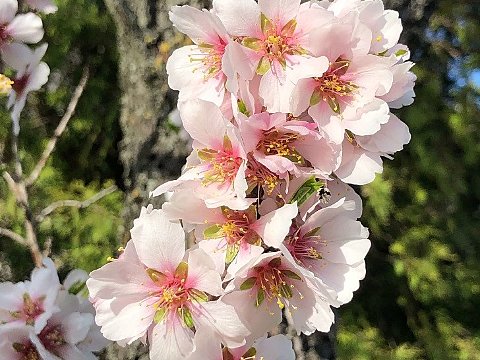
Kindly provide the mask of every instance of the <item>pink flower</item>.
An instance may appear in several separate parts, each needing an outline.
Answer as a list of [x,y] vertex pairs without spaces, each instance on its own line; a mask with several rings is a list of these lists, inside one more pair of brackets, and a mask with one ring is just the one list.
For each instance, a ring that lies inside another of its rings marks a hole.
[[33,44],[37,43],[42,39],[44,34],[42,20],[36,15],[32,13],[22,14],[16,15],[18,8],[18,4],[17,0],[2,0],[0,3],[0,51],[4,57],[13,50],[11,48],[12,43],[26,43]]
[[0,327],[0,354],[2,354],[2,358],[10,360],[23,360],[27,359],[42,360],[59,360],[59,358],[50,354],[39,341],[32,327],[30,326],[16,324],[11,326],[9,325]]
[[372,182],[375,178],[375,174],[383,172],[382,156],[388,157],[398,151],[402,150],[404,145],[409,143],[411,136],[407,125],[400,120],[394,115],[390,113],[388,122],[382,125],[380,131],[372,135],[366,136],[358,136],[352,137],[343,143],[343,150],[342,163],[335,173],[339,178],[348,183],[362,185]]
[[51,14],[57,12],[58,8],[54,3],[53,1],[49,0],[25,0],[25,2],[30,8],[38,10],[46,14]]
[[[252,0],[248,0],[240,2],[232,0],[216,0],[213,5],[214,11],[222,21],[229,34],[235,38],[238,43],[242,44],[243,48],[235,48],[236,52],[228,57],[232,68],[246,68],[239,76],[245,80],[252,80],[256,74],[261,77],[259,88],[259,93],[264,101],[264,105],[269,112],[288,112],[290,95],[297,79],[314,68],[326,69],[328,62],[324,57],[312,57],[309,51],[309,30],[331,17],[326,11],[309,10],[308,6],[300,6],[300,0],[261,0],[257,3]],[[235,89],[230,89],[231,93],[236,93]],[[248,66],[251,72],[248,75]]]
[[328,6],[329,10],[334,12],[337,17],[347,17],[352,13],[357,13],[360,20],[363,24],[367,26],[372,33],[372,38],[370,48],[370,53],[375,54],[379,54],[391,48],[396,45],[403,29],[399,15],[397,11],[384,9],[383,1],[379,0],[369,0],[365,1],[359,0],[336,0]]
[[0,284],[0,323],[24,325],[32,326],[37,334],[44,328],[48,319],[59,309],[55,304],[60,285],[57,272],[53,263],[50,259],[46,258],[43,262],[44,267],[33,269],[31,276],[31,280],[14,284],[9,282]]
[[13,68],[17,71],[14,81],[8,102],[7,107],[12,110],[11,114],[15,133],[18,134],[20,129],[19,123],[20,115],[26,103],[27,96],[30,92],[39,90],[48,80],[50,69],[47,64],[41,61],[46,52],[48,45],[45,44],[33,50],[22,44],[11,44],[9,52],[4,54],[4,59],[5,63]]
[[212,339],[207,333],[195,339],[196,347],[196,351],[186,360],[203,360],[207,359],[214,360],[250,360],[259,359],[291,360],[295,360],[295,354],[292,347],[292,342],[284,335],[278,335],[267,338],[264,337],[259,339],[252,344],[248,344],[234,349],[222,348],[221,343],[212,343]]
[[315,173],[320,176],[327,177],[336,169],[340,162],[340,147],[327,141],[317,131],[317,124],[298,120],[287,120],[287,115],[279,113],[275,114],[261,113],[247,118],[239,119],[241,133],[245,146],[245,152],[252,152],[255,160],[283,179],[289,174],[298,175],[303,172]]
[[194,224],[196,239],[200,248],[210,255],[216,264],[218,273],[223,274],[227,265],[228,273],[223,281],[228,281],[234,276],[236,271],[263,253],[262,244],[269,246],[274,243],[283,241],[289,231],[292,219],[296,217],[298,211],[295,204],[287,204],[282,207],[262,216],[258,216],[256,206],[252,205],[248,209],[240,211],[232,210],[226,207],[211,209],[206,208],[203,202],[192,197],[188,191],[180,191],[173,194],[169,202],[164,204],[162,208],[170,219],[180,219],[185,223]]
[[325,25],[314,30],[311,36],[313,52],[318,56],[326,56],[330,62],[330,66],[326,71],[320,70],[314,75],[299,80],[292,95],[291,102],[293,114],[298,116],[307,110],[309,114],[319,126],[319,130],[332,141],[339,144],[344,140],[345,129],[357,135],[371,135],[378,131],[382,125],[388,121],[389,108],[387,103],[380,98],[392,88],[393,76],[391,68],[395,60],[385,57],[368,54],[368,48],[371,31],[349,18],[342,21],[338,20]]
[[226,288],[227,294],[223,297],[223,301],[234,306],[241,320],[252,333],[252,338],[258,338],[272,329],[281,322],[283,308],[291,315],[294,327],[298,333],[302,332],[309,334],[316,330],[328,331],[333,321],[333,313],[330,308],[326,293],[321,297],[316,293],[312,291],[310,283],[292,262],[278,252],[264,253],[258,258],[245,266],[237,272],[235,278]]
[[179,108],[184,127],[194,140],[193,145],[194,151],[187,161],[186,170],[179,179],[165,183],[152,192],[151,196],[158,196],[168,191],[183,188],[191,189],[196,196],[204,200],[208,207],[227,206],[232,209],[238,210],[247,209],[254,200],[246,199],[246,193],[248,186],[245,178],[246,164],[246,155],[238,136],[238,131],[223,115],[219,108],[212,103],[201,100],[192,100],[180,104]]
[[139,219],[135,220],[132,232],[132,241],[128,244],[123,257],[91,273],[91,277],[87,282],[90,294],[96,303],[97,312],[96,321],[102,328],[102,332],[107,339],[128,343],[146,336],[150,344],[150,359],[177,359],[186,357],[195,350],[194,337],[204,331],[212,331],[225,345],[234,347],[243,345],[245,336],[249,334],[236,315],[235,309],[219,300],[210,300],[223,294],[220,275],[215,270],[214,264],[205,252],[200,249],[185,252],[185,234],[180,224],[168,220],[163,211],[143,208]]
[[368,230],[356,220],[354,204],[342,199],[336,203],[311,213],[304,222],[299,218],[294,223],[289,235],[282,244],[276,244],[276,248],[281,248],[286,256],[296,263],[301,272],[313,282],[316,291],[320,289],[322,295],[327,290],[338,303],[332,305],[340,305],[349,302],[353,296],[353,291],[358,289],[360,280],[365,277],[365,264],[364,259],[370,247],[370,242],[368,238]]
[[174,6],[170,13],[170,19],[178,30],[186,34],[194,41],[195,45],[183,47],[174,51],[167,63],[168,80],[170,88],[180,91],[180,101],[199,99],[210,101],[219,106],[223,103],[225,95],[225,84],[226,78],[222,69],[222,64],[226,48],[230,40],[226,30],[216,15],[206,10],[202,11],[189,6]]

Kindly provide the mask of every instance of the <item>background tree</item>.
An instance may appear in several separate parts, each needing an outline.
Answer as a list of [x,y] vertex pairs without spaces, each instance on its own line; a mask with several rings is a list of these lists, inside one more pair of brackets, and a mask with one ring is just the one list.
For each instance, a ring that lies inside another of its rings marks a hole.
[[[479,315],[480,289],[479,235],[480,231],[480,123],[479,81],[473,81],[480,68],[480,4],[474,1],[420,0],[388,0],[386,6],[400,11],[405,29],[403,41],[411,47],[418,77],[416,103],[399,114],[412,130],[412,143],[392,162],[387,164],[383,176],[361,190],[365,203],[363,222],[370,228],[373,247],[367,259],[367,277],[351,303],[340,310],[336,350],[338,359],[479,359],[480,339]],[[51,214],[39,229],[39,242],[43,248],[51,239],[54,258],[65,272],[74,267],[91,270],[103,264],[122,243],[140,206],[146,204],[148,191],[165,180],[178,176],[187,147],[180,143],[178,129],[167,119],[175,104],[175,95],[166,84],[165,61],[172,50],[185,41],[171,27],[167,18],[167,8],[181,1],[105,0],[108,7],[100,0],[58,0],[59,13],[44,18],[49,46],[46,60],[52,68],[50,82],[38,96],[32,97],[22,118],[21,157],[26,171],[31,170],[43,151],[45,140],[53,133],[86,64],[90,65],[91,77],[76,112],[33,191],[32,207],[38,211],[51,202],[73,198],[83,200],[114,183],[124,190],[103,199],[88,209],[63,208]],[[0,279],[23,280],[33,267],[28,251],[0,235]],[[4,183],[0,179],[0,226],[21,232],[23,219]],[[6,164],[10,158],[10,119],[5,110],[0,111],[0,156]],[[104,357],[112,359],[135,359],[143,357],[141,349],[118,350],[112,347]],[[190,1],[197,7],[211,4]],[[316,357],[313,346],[307,359]]]

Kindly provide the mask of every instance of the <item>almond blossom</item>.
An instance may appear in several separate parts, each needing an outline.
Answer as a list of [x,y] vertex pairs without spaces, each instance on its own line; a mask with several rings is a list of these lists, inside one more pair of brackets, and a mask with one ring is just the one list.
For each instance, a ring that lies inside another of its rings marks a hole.
[[234,275],[236,271],[253,259],[257,258],[264,250],[262,246],[280,242],[285,238],[290,228],[292,219],[296,217],[298,211],[296,204],[287,204],[282,207],[262,216],[258,216],[256,205],[252,205],[246,210],[232,210],[226,207],[211,209],[207,208],[203,202],[191,196],[187,190],[174,193],[169,202],[165,203],[162,208],[170,219],[181,219],[183,223],[192,224],[195,228],[195,234],[199,247],[209,254],[214,261],[220,274],[224,273],[227,264],[229,273],[225,276],[224,282],[230,280]]
[[340,148],[329,142],[318,133],[316,124],[298,120],[288,120],[286,114],[277,113],[275,114],[261,113],[239,121],[241,134],[245,145],[245,151],[253,153],[253,157],[272,172],[284,178],[290,174],[297,176],[304,171],[311,172],[326,177],[336,169],[340,161]]
[[291,341],[285,335],[278,335],[268,338],[260,338],[252,344],[232,349],[222,347],[220,343],[212,343],[210,336],[199,336],[196,340],[196,351],[186,360],[202,360],[206,359],[217,360],[252,360],[256,359],[295,360],[295,354],[293,350]]
[[0,4],[0,52],[4,57],[14,50],[12,48],[12,44],[23,43],[34,44],[39,42],[43,37],[44,33],[42,21],[38,16],[32,13],[20,14],[16,15],[18,10],[18,4],[17,0],[2,0]]
[[232,209],[241,210],[248,208],[253,201],[246,199],[246,191],[248,187],[245,177],[246,165],[246,154],[238,135],[238,131],[223,115],[219,108],[212,103],[201,100],[193,100],[182,103],[179,108],[184,127],[194,140],[193,145],[194,151],[188,160],[184,173],[176,180],[165,183],[152,192],[152,196],[158,196],[173,189],[186,188],[191,189],[195,195],[204,200],[208,207],[228,206]]
[[28,325],[34,327],[34,332],[38,334],[45,326],[52,314],[58,311],[58,307],[56,303],[57,294],[60,289],[60,284],[55,266],[51,260],[47,258],[43,260],[43,268],[38,268],[33,270],[30,281],[20,282],[15,284],[8,282],[4,283],[0,283],[0,324],[9,324]]
[[50,68],[46,63],[41,61],[47,51],[48,45],[44,44],[33,50],[22,44],[17,44],[11,46],[12,50],[8,54],[4,54],[4,59],[5,63],[17,71],[15,76],[12,80],[13,82],[7,106],[11,110],[12,122],[13,120],[14,133],[18,135],[20,128],[19,122],[21,113],[25,106],[27,97],[29,93],[38,90],[48,81],[48,77],[50,73]]
[[186,357],[195,350],[194,340],[196,336],[204,331],[213,331],[216,337],[226,346],[235,347],[243,345],[248,332],[239,320],[233,307],[213,298],[223,294],[220,275],[215,270],[215,265],[205,252],[200,249],[185,252],[185,234],[180,224],[169,221],[161,210],[154,210],[150,207],[142,209],[141,217],[135,221],[132,231],[132,240],[126,247],[124,256],[91,273],[91,278],[86,282],[94,303],[98,302],[96,319],[104,336],[108,339],[130,343],[145,336],[150,344],[150,359],[177,359]]
[[216,15],[206,10],[201,11],[189,6],[174,6],[169,14],[171,21],[177,29],[188,36],[194,41],[195,45],[187,46],[175,50],[167,62],[168,82],[170,87],[175,90],[180,90],[180,101],[195,99],[201,99],[213,102],[219,107],[223,103],[225,95],[225,86],[226,78],[221,67],[225,53],[225,48],[229,45],[230,39],[225,28]]
[[[307,12],[306,7],[300,5],[300,0],[287,1],[281,0],[261,0],[257,3],[253,0],[245,0],[240,2],[231,0],[218,0],[213,2],[213,11],[221,20],[230,35],[236,39],[243,47],[230,57],[230,66],[234,68],[248,68],[245,63],[250,64],[250,73],[245,75],[245,70],[239,76],[245,80],[251,80],[257,75],[261,77],[259,88],[259,95],[263,98],[265,107],[271,112],[288,112],[288,102],[294,85],[300,75],[308,72],[315,68],[325,69],[329,66],[326,58],[312,56],[309,50],[309,33],[312,28],[330,19],[328,12],[316,10]],[[236,89],[230,89],[234,94]]]
[[228,293],[223,297],[223,301],[234,306],[241,320],[252,333],[253,338],[257,338],[270,331],[282,321],[282,310],[288,311],[292,318],[294,328],[300,333],[310,334],[317,330],[328,331],[333,321],[333,313],[330,308],[328,293],[320,294],[311,290],[311,284],[296,267],[293,263],[279,252],[269,252],[262,255],[238,271],[234,279],[226,288]]

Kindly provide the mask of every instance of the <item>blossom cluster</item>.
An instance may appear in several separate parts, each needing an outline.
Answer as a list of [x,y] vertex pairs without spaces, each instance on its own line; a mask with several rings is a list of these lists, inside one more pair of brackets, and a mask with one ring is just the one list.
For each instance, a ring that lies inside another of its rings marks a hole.
[[[299,333],[328,332],[334,320],[332,309],[349,302],[365,275],[365,257],[370,247],[369,232],[358,220],[362,212],[362,201],[349,184],[361,185],[371,182],[382,169],[382,157],[389,158],[411,140],[408,127],[389,111],[413,103],[415,82],[407,46],[398,43],[402,28],[398,12],[385,10],[381,0],[346,0],[301,2],[292,0],[213,0],[213,9],[201,11],[188,6],[174,7],[169,17],[177,29],[191,38],[194,44],[176,50],[167,62],[169,87],[179,91],[178,108],[183,127],[193,140],[193,150],[180,177],[155,188],[151,196],[167,195],[162,209],[144,207],[131,232],[132,239],[118,258],[92,273],[87,285],[96,310],[96,320],[106,338],[125,346],[139,339],[150,346],[150,359],[295,359],[291,343],[285,336],[267,337],[286,316],[291,328]],[[186,251],[187,234],[196,243]]]
[[[42,60],[46,52],[48,45],[44,44],[34,49],[25,44],[37,44],[43,39],[44,33],[43,24],[41,18],[33,12],[19,13],[19,5],[17,0],[1,0],[0,5],[0,55],[3,63],[13,70],[14,75],[11,79],[0,73],[0,95],[9,95],[7,106],[11,111],[14,132],[17,136],[20,129],[19,122],[21,113],[25,105],[28,94],[41,88],[48,80],[50,69]],[[58,8],[49,0],[24,0],[24,4],[31,9],[48,14],[56,12]]]
[[109,343],[102,335],[99,328],[94,321],[95,310],[85,295],[86,291],[85,283],[88,277],[87,273],[81,270],[74,270],[68,274],[63,283],[59,282],[57,271],[51,259],[45,258],[43,262],[43,267],[33,270],[30,281],[15,283],[0,283],[0,354],[1,359],[16,360],[91,360],[96,358],[93,353],[101,350]]

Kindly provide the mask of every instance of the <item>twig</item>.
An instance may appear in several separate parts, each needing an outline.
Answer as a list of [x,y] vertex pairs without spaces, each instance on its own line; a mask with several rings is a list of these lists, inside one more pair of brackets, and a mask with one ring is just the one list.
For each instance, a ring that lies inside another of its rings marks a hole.
[[293,319],[291,314],[288,309],[284,312],[288,325],[287,329],[287,333],[292,339],[293,347],[296,355],[295,359],[298,360],[305,360],[305,353],[303,349],[302,339],[298,336],[294,328],[293,323]]
[[10,230],[4,228],[0,228],[0,236],[4,236],[9,238],[20,244],[24,246],[26,245],[26,240],[20,235]]
[[117,186],[113,185],[101,191],[90,198],[84,201],[70,200],[65,200],[57,201],[51,204],[41,211],[41,212],[36,218],[36,222],[41,222],[48,216],[53,212],[58,209],[64,207],[74,207],[80,209],[86,208],[117,190]]
[[40,159],[31,173],[25,182],[26,187],[29,187],[33,185],[40,175],[48,160],[54,150],[58,140],[65,130],[76,109],[78,102],[84,91],[89,77],[89,68],[85,67],[80,81],[76,88],[65,113],[57,127],[52,138],[49,141]]

